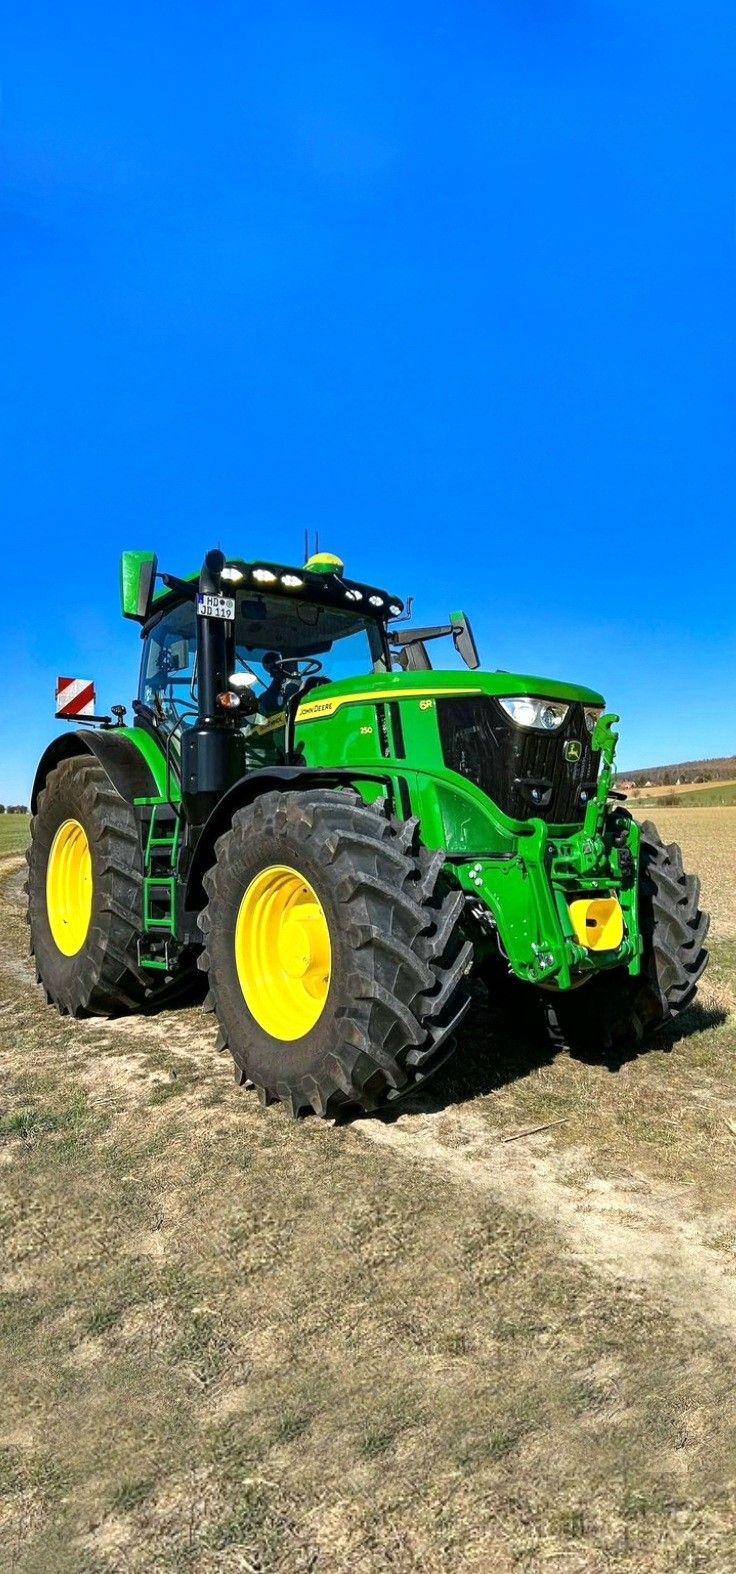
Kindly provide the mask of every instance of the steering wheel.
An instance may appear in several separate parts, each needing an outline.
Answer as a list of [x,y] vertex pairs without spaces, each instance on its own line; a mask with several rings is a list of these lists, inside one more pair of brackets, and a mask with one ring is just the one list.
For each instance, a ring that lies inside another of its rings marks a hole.
[[330,678],[324,673],[321,661],[315,658],[284,658],[280,665],[280,669],[295,687],[292,693],[288,695],[288,703],[297,698],[300,700],[317,687],[321,687],[330,683]]
[[286,657],[273,662],[273,668],[288,678],[303,680],[314,677],[322,673],[322,664],[317,658],[290,658]]

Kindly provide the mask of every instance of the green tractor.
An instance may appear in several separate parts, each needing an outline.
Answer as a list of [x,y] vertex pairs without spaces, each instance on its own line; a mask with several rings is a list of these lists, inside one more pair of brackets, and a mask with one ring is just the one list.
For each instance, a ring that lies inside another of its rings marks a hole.
[[[643,1038],[690,1004],[707,960],[698,879],[684,872],[679,847],[664,845],[652,824],[637,825],[614,789],[615,722],[598,693],[579,686],[504,672],[482,673],[468,619],[457,613],[443,627],[412,628],[399,598],[346,577],[341,560],[319,553],[300,568],[230,559],[210,550],[199,573],[184,579],[159,573],[152,553],[124,553],[121,568],[122,611],[140,623],[144,654],[131,727],[122,705],[53,740],[41,759],[33,788],[28,890],[32,954],[46,996],[62,1013],[111,1015],[169,999],[200,969],[207,975],[207,998],[241,1083],[254,1085],[265,1103],[278,1098],[291,1114],[334,1115],[347,1107],[372,1109],[410,1093],[448,1058],[469,1003],[474,970],[494,992],[515,978],[540,1005],[555,1043],[598,1050]],[[442,636],[452,639],[463,669],[433,671],[428,646]]]

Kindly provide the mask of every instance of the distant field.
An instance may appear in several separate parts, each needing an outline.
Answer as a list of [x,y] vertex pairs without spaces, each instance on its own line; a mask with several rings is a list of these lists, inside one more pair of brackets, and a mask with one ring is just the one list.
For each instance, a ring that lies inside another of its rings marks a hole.
[[650,798],[658,798],[672,792],[695,794],[700,799],[702,794],[714,791],[721,791],[726,788],[736,787],[736,778],[728,777],[722,780],[697,783],[683,783],[679,786],[672,783],[665,785],[659,782],[654,782],[649,786],[639,785],[630,789],[629,797],[638,792]]
[[29,827],[29,815],[0,815],[0,855],[13,853],[24,850],[28,839]]
[[[665,843],[676,842],[681,845],[686,867],[700,876],[702,891],[702,904],[712,915],[711,941],[715,935],[719,941],[728,941],[732,952],[736,930],[736,806],[717,807],[695,812],[692,808],[666,807],[640,811],[640,805],[632,804],[632,809],[637,819],[653,819]],[[731,958],[731,968],[736,958]]]
[[696,807],[701,808],[731,806],[736,805],[736,782],[712,782],[679,788],[658,786],[647,789],[634,789],[628,792],[629,806],[637,812],[640,807],[655,806],[665,800],[672,800],[670,807]]
[[736,805],[736,783],[717,784],[713,783],[706,787],[683,790],[677,790],[678,805],[704,808],[709,807],[719,807]]

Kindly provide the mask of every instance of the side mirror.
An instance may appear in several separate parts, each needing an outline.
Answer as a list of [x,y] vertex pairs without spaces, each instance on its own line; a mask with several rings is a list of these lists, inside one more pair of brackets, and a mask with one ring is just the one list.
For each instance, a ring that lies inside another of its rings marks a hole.
[[463,612],[450,613],[453,642],[458,653],[468,668],[475,671],[480,665],[480,659],[469,619]]
[[152,604],[157,566],[157,558],[154,553],[127,551],[121,555],[120,572],[121,605],[123,616],[144,623],[150,614]]

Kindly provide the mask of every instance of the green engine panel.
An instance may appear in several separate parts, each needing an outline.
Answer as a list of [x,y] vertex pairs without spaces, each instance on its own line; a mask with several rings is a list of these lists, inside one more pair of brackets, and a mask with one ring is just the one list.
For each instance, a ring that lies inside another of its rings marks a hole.
[[[437,721],[436,700],[452,696],[533,694],[600,707],[603,696],[589,689],[521,675],[421,672],[342,682],[312,693],[299,709],[296,731],[297,752],[310,767],[348,766],[388,776],[394,813],[418,816],[424,845],[447,853],[447,876],[473,899],[482,933],[484,924],[489,946],[495,946],[494,928],[512,969],[522,980],[567,989],[593,972],[624,965],[634,974],[640,968],[640,945],[635,878],[639,836],[637,825],[629,820],[624,850],[619,829],[615,846],[608,803],[616,738],[608,717],[599,722],[594,744],[601,749],[603,762],[596,798],[589,803],[582,828],[550,827],[541,819],[512,820],[475,784],[445,766]],[[623,940],[615,951],[592,951],[578,940],[569,908],[573,899],[616,896],[623,913]],[[383,793],[380,784],[366,782],[361,790],[367,801]]]

